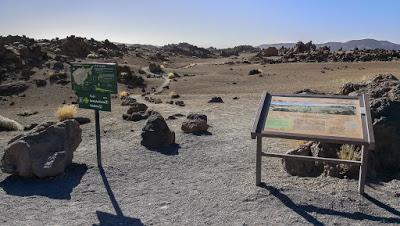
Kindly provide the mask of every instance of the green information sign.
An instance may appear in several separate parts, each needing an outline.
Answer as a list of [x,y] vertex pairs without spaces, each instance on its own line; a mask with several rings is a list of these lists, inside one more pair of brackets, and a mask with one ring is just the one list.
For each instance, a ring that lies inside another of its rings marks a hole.
[[78,92],[89,92],[93,93],[95,92],[102,93],[106,93],[117,94],[117,65],[114,63],[71,63],[71,71],[72,89]]
[[93,92],[95,93],[85,92],[78,92],[79,104],[79,108],[91,109],[103,111],[111,111],[111,95],[108,93],[101,93]]

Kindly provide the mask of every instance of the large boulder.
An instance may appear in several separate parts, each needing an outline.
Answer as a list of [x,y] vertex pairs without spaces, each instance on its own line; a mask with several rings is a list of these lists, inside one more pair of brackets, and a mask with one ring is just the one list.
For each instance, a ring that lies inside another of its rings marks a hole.
[[131,70],[129,66],[125,65],[120,66],[120,64],[117,69],[118,73],[117,79],[120,83],[128,85],[133,87],[140,86],[144,84],[144,79],[140,76],[135,75],[134,71]]
[[215,96],[211,98],[208,102],[209,103],[223,103],[223,99],[222,98],[218,96]]
[[[282,163],[285,171],[291,175],[295,176],[310,177],[314,177],[319,175],[323,172],[323,168],[322,165],[321,165],[316,162],[310,161],[304,161],[293,159],[282,159]],[[297,148],[292,150],[289,150],[286,154],[292,155],[311,156],[312,156],[312,153],[311,149],[313,144],[314,143],[311,142],[301,145]]]
[[6,173],[14,174],[25,177],[37,177],[42,178],[55,176],[63,173],[66,167],[72,163],[73,153],[77,148],[82,140],[81,135],[82,131],[78,122],[72,119],[56,123],[54,122],[49,122],[38,125],[32,130],[26,133],[13,138],[8,144],[1,160],[1,170]]
[[149,69],[151,73],[153,73],[158,74],[163,72],[162,67],[159,65],[154,63],[150,63],[149,65]]
[[310,41],[305,44],[302,42],[300,41],[296,43],[293,49],[293,52],[296,53],[302,53],[309,52],[315,50],[316,50],[316,46]]
[[150,116],[153,111],[148,109],[147,105],[142,103],[136,102],[132,102],[131,104],[130,102],[130,107],[127,111],[127,113],[122,116],[124,120],[131,121],[139,121],[145,119],[146,119]]
[[371,169],[377,172],[389,171],[393,172],[400,169],[400,86],[400,81],[394,76],[390,74],[382,74],[369,81],[356,84],[346,84],[340,92],[341,94],[354,96],[363,93],[369,94],[370,100],[370,105],[372,120],[376,143],[374,150],[370,152],[369,159],[369,165]]
[[209,126],[207,123],[207,116],[203,114],[189,114],[187,117],[187,118],[182,124],[181,128],[183,132],[188,133],[204,133],[208,131]]
[[0,66],[5,67],[10,69],[14,69],[21,68],[22,66],[22,62],[18,52],[15,48],[7,47],[3,46],[5,45],[0,45]]
[[90,52],[90,47],[86,39],[80,37],[70,36],[64,40],[61,46],[62,54],[65,55],[78,58],[85,58]]
[[143,112],[147,110],[148,108],[149,107],[145,104],[137,102],[135,102],[130,104],[130,108],[127,110],[127,114],[130,114],[139,112]]
[[170,130],[166,122],[162,116],[158,112],[153,112],[148,119],[146,124],[142,130],[141,134],[142,138],[141,144],[149,149],[153,149],[165,147],[175,144],[175,133]]
[[276,56],[278,56],[279,52],[277,48],[275,47],[268,47],[268,48],[263,50],[263,55],[267,57]]
[[34,66],[39,66],[48,58],[46,52],[43,52],[40,45],[35,44],[31,46],[24,47],[19,50],[20,56],[26,64],[28,64]]
[[0,85],[0,96],[7,96],[16,95],[21,93],[28,89],[29,85],[25,82],[16,82],[12,83],[9,83]]
[[263,72],[261,69],[253,69],[249,71],[248,75],[252,75],[264,73]]

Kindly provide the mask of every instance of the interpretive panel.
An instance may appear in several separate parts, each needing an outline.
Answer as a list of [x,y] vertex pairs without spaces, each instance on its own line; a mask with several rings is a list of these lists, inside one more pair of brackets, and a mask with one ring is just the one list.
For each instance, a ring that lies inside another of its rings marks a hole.
[[299,134],[314,136],[323,136],[342,137],[358,139],[363,139],[363,130],[362,125],[360,99],[322,98],[274,96],[272,97],[264,129],[266,131]]

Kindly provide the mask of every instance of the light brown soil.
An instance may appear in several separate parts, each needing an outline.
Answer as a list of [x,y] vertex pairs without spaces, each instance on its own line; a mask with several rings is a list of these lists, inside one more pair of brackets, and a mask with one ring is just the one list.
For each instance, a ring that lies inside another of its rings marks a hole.
[[[176,58],[167,65],[167,71],[175,71],[182,75],[188,73],[197,76],[180,78],[170,83],[170,89],[159,95],[164,101],[169,100],[168,91],[177,91],[187,106],[183,107],[166,104],[147,104],[166,117],[175,113],[201,112],[208,116],[211,135],[198,136],[184,133],[179,129],[184,118],[166,121],[175,132],[178,145],[163,153],[148,150],[140,145],[140,132],[146,121],[128,122],[121,118],[127,107],[120,106],[120,100],[114,98],[111,113],[101,112],[103,166],[105,174],[101,174],[97,167],[94,122],[83,126],[83,141],[75,153],[74,165],[67,170],[66,174],[55,179],[43,181],[17,178],[0,172],[0,225],[89,225],[96,224],[107,225],[118,222],[124,225],[213,225],[301,225],[305,224],[328,225],[355,225],[400,224],[400,175],[391,180],[371,181],[366,190],[369,196],[364,197],[357,194],[357,181],[322,176],[317,178],[300,178],[287,175],[283,170],[279,159],[264,159],[262,180],[266,183],[261,187],[255,186],[255,140],[250,139],[250,131],[262,90],[287,93],[306,88],[335,92],[343,82],[365,80],[379,73],[392,73],[400,76],[400,62],[340,63],[302,63],[267,65],[215,65],[232,59],[202,59]],[[13,97],[0,106],[1,114],[25,124],[55,120],[54,111],[64,100],[69,104],[75,97],[69,86],[49,85],[44,88],[37,88],[33,85],[26,92],[26,97]],[[277,139],[266,139],[264,147],[279,153],[295,146],[297,142]],[[0,132],[0,156],[8,140],[21,132]],[[225,103],[208,105],[207,100],[216,95],[221,96]],[[39,113],[29,117],[20,117],[15,114],[28,109]],[[248,75],[249,69],[262,68],[264,76]],[[80,109],[77,114],[94,119],[93,111]],[[151,86],[157,86],[163,83],[162,79],[145,79]],[[140,95],[140,88],[133,91],[140,102],[144,101]],[[146,61],[141,64],[131,64],[136,68],[147,66]],[[136,59],[125,59],[130,63],[142,62]],[[198,63],[193,67],[181,68],[192,63]],[[15,102],[15,106],[9,106],[9,102]],[[240,100],[232,100],[236,95]],[[121,85],[120,90],[126,89]]]

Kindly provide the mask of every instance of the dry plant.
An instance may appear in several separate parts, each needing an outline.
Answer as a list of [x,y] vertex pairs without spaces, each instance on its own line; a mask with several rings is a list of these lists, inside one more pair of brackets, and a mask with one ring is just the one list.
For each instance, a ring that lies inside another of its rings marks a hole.
[[170,72],[169,72],[167,76],[168,79],[172,79],[176,77],[175,76],[174,73]]
[[122,91],[118,93],[119,98],[123,99],[121,98],[125,97],[129,96],[129,93],[126,91]]
[[170,97],[171,98],[178,98],[181,96],[174,91],[172,91],[172,93],[171,91],[169,95]]
[[346,160],[350,160],[359,161],[361,158],[360,153],[356,151],[356,147],[354,145],[344,144],[346,145],[342,145],[341,149],[339,150],[338,155],[339,159]]
[[4,130],[7,131],[16,131],[23,130],[23,126],[17,122],[11,119],[4,117],[0,115],[0,131]]
[[77,109],[75,105],[64,105],[60,107],[59,107],[55,114],[56,118],[60,121],[65,121],[63,120],[75,118],[77,111]]
[[292,148],[296,148],[300,147],[300,146],[308,143],[310,141],[300,140],[288,140],[289,147]]

